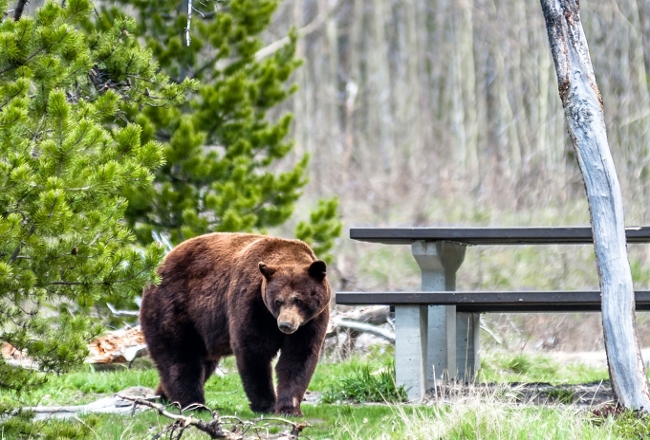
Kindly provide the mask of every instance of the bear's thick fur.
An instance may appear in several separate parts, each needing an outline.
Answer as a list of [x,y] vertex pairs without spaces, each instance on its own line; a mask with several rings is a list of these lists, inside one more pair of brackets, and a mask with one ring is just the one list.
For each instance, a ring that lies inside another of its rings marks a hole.
[[[288,240],[259,235],[231,233],[216,233],[200,236],[183,242],[169,253],[158,270],[161,280],[160,284],[145,289],[141,306],[140,320],[150,354],[157,366],[160,378],[157,392],[171,401],[179,402],[182,407],[195,403],[204,403],[204,384],[223,356],[234,354],[243,385],[253,411],[301,415],[300,405],[317,363],[329,320],[330,287],[326,277],[326,264],[316,258],[309,246],[299,240]],[[281,354],[276,366],[277,397],[273,387],[271,362],[281,349]]]

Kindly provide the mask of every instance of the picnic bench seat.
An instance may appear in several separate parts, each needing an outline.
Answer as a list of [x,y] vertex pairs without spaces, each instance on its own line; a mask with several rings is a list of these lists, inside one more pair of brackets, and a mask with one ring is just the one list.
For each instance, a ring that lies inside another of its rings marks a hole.
[[[456,273],[463,261],[467,246],[484,245],[572,245],[593,243],[591,227],[446,228],[350,228],[350,239],[392,245],[409,245],[422,273],[422,291],[412,292],[336,292],[336,304],[353,305],[383,304],[395,306],[396,355],[396,380],[399,385],[404,385],[411,400],[423,399],[426,391],[434,386],[435,381],[453,377],[471,380],[479,367],[479,347],[480,313],[495,312],[560,312],[601,311],[601,291],[455,291]],[[650,226],[626,228],[627,243],[650,243]],[[637,310],[650,310],[650,291],[635,291]]]
[[[484,313],[488,312],[497,313],[507,312],[511,313],[530,312],[568,312],[601,311],[601,292],[594,290],[589,291],[482,291],[386,292],[337,292],[337,304],[348,305],[407,305],[420,304],[444,306],[449,305],[456,306],[456,312]],[[636,297],[636,310],[645,311],[650,310],[650,291],[635,291]]]

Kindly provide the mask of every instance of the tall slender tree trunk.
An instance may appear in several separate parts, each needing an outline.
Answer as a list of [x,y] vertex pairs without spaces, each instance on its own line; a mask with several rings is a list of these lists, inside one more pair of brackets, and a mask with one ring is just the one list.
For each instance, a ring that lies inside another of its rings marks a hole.
[[[385,0],[377,0],[372,3],[370,40],[368,42],[368,85],[369,119],[368,130],[374,136],[368,139],[374,151],[379,157],[380,161],[379,168],[383,173],[378,183],[383,186],[390,186],[393,164],[394,141],[393,128],[394,119],[391,107],[391,81],[388,54],[389,46],[386,31],[386,20],[389,3]],[[389,218],[390,191],[377,192],[376,202],[374,206],[377,214],[382,216],[385,221]]]
[[[305,152],[306,140],[306,134],[304,128],[304,124],[297,121],[294,125],[294,138],[296,141],[295,151],[298,156],[302,156]],[[293,7],[293,24],[296,29],[300,29],[304,23],[303,14],[304,16],[304,0],[294,0]],[[293,111],[295,115],[305,115],[305,98],[306,94],[303,92],[296,94],[293,98]],[[302,90],[306,87],[306,76],[304,67],[294,71],[294,77],[296,85]],[[296,57],[303,59],[305,55],[305,42],[303,38],[299,38],[296,44]]]
[[[339,116],[338,75],[339,58],[338,45],[338,30],[335,16],[329,16],[323,26],[323,34],[320,45],[321,51],[321,80],[318,85],[320,93],[318,104],[321,108],[322,116],[319,120],[320,138],[320,143],[329,145],[328,151],[319,151],[319,166],[326,170],[340,170],[343,150],[340,120]],[[322,188],[331,188],[335,182],[340,182],[341,176],[334,172],[322,173]],[[335,7],[336,0],[318,0],[318,6],[319,14],[325,14]]]
[[351,171],[351,164],[357,141],[355,134],[355,120],[354,116],[358,103],[357,99],[359,95],[361,85],[360,58],[360,50],[363,28],[364,6],[363,0],[351,0],[352,17],[349,32],[349,44],[347,60],[347,68],[348,74],[346,79],[345,94],[344,119],[345,134],[344,137],[344,150],[342,162],[342,172],[346,190],[349,183]]
[[467,104],[464,113],[464,121],[465,143],[463,155],[463,168],[465,168],[467,179],[473,189],[479,184],[477,169],[478,165],[477,147],[478,139],[478,116],[476,104],[476,84],[474,50],[473,6],[468,2],[459,2],[458,9],[458,50],[461,57],[459,61],[460,73],[459,71],[460,85],[463,101]]
[[377,144],[381,160],[382,169],[388,173],[391,166],[390,147],[392,147],[392,116],[390,108],[390,76],[387,53],[388,47],[385,29],[385,12],[386,4],[385,0],[379,0],[373,3],[371,19],[371,42],[368,55],[370,93],[372,97],[373,106],[369,109],[372,113],[371,120],[377,135]]
[[613,389],[622,405],[630,409],[650,411],[650,395],[635,328],[635,304],[631,273],[627,254],[621,190],[607,140],[602,101],[596,82],[586,40],[580,20],[578,0],[541,0],[557,77],[559,92],[565,112],[565,119],[584,179],[590,207],[595,252],[602,295],[602,314],[605,345]]

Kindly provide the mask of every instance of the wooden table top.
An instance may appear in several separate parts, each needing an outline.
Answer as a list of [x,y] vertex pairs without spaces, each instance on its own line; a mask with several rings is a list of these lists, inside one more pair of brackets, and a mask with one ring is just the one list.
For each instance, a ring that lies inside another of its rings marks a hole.
[[[375,243],[409,245],[415,241],[444,241],[470,245],[520,245],[543,244],[589,244],[593,242],[592,230],[590,226],[580,227],[439,227],[391,228],[377,228],[355,227],[350,229],[350,238],[354,240]],[[627,243],[650,243],[650,226],[626,227]]]

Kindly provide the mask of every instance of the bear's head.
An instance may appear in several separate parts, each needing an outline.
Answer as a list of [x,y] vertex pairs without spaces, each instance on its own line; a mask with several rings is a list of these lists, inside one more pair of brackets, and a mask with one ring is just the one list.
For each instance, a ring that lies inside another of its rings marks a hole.
[[271,266],[262,262],[258,264],[259,270],[263,276],[262,287],[262,294],[265,305],[276,319],[278,327],[284,334],[292,334],[301,326],[320,314],[329,305],[330,297],[330,287],[326,277],[326,263],[318,260],[308,265],[285,265]]

